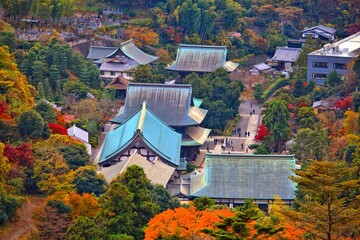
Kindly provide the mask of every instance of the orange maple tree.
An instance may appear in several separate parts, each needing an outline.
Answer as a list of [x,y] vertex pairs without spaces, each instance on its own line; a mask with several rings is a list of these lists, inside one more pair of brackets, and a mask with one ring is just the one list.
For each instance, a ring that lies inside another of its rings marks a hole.
[[136,46],[140,47],[144,44],[147,45],[153,45],[159,43],[159,39],[158,34],[157,34],[151,29],[147,27],[131,26],[130,26],[125,30],[125,34],[129,39],[133,39]]
[[176,236],[182,239],[193,239],[197,237],[203,237],[207,235],[201,232],[202,229],[207,228],[212,229],[216,229],[216,223],[221,220],[220,216],[225,217],[234,217],[234,212],[229,209],[221,209],[211,210],[197,211],[193,206],[189,208],[180,207],[173,210],[169,209],[159,214],[153,218],[149,221],[148,226],[145,230],[145,239],[148,240]]

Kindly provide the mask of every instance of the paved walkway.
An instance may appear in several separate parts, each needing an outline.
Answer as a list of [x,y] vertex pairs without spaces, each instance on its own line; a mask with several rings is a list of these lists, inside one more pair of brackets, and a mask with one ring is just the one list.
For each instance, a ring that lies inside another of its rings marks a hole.
[[[230,136],[215,136],[209,137],[201,148],[201,154],[197,157],[202,159],[196,161],[196,165],[199,166],[203,165],[203,160],[208,148],[210,153],[227,154],[237,153],[238,154],[251,154],[255,151],[247,148],[248,146],[255,143],[254,138],[256,135],[258,127],[261,121],[261,111],[262,105],[258,104],[251,100],[245,100],[241,101],[239,108],[240,120],[235,129],[236,131]],[[245,136],[245,132],[250,133],[250,136]],[[231,143],[226,146],[226,142]]]

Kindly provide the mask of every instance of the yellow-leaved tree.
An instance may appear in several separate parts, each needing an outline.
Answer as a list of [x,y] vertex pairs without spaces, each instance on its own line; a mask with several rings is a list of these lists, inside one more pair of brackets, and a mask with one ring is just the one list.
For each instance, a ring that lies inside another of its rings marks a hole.
[[9,48],[6,46],[1,46],[0,49],[0,101],[6,101],[9,105],[9,112],[12,117],[17,118],[25,111],[31,109],[34,105],[34,97],[36,92],[35,88],[28,83],[26,76],[19,71],[12,55],[9,51]]

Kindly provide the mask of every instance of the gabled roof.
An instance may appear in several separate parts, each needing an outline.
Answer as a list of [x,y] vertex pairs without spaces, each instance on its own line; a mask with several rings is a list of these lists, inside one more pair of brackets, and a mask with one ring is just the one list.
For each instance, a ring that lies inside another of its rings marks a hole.
[[119,56],[123,54],[127,57],[133,60],[138,64],[147,64],[152,62],[158,59],[158,57],[147,54],[141,50],[137,47],[135,45],[132,39],[128,40],[128,41],[121,43],[119,47],[107,47],[95,46],[91,46],[89,52],[87,56],[88,59],[97,60],[99,60],[94,62],[97,63],[103,63],[102,59],[107,58],[111,58],[118,54]]
[[191,85],[181,84],[161,84],[139,83],[129,83],[127,91],[127,95],[123,112],[110,121],[114,123],[123,123],[128,119],[136,112],[143,101],[145,101],[154,114],[169,126],[182,126],[197,125],[202,122],[207,113],[207,110],[195,107],[192,101],[192,90]]
[[226,46],[195,45],[180,44],[178,49],[177,56],[175,62],[170,66],[166,68],[169,70],[191,72],[212,72],[220,68],[224,68],[228,71],[232,71],[239,65],[231,62],[226,62],[227,50]]
[[90,46],[89,52],[86,58],[88,59],[97,60],[105,58],[112,53],[118,49],[117,47],[112,47],[94,46]]
[[135,152],[126,160],[118,163],[109,167],[105,167],[101,168],[100,172],[104,175],[106,181],[109,183],[120,174],[126,170],[129,166],[133,165],[137,165],[142,167],[147,177],[152,183],[157,184],[161,184],[165,187],[175,170],[175,168],[163,163],[159,158],[152,162],[148,161],[147,159],[136,152]]
[[322,31],[330,34],[334,34],[336,31],[335,29],[321,25],[318,25],[316,26],[304,29],[305,30],[301,31],[301,33],[314,30],[318,30],[316,29],[321,30],[316,32],[318,32]]
[[205,172],[191,177],[190,191],[190,195],[197,197],[206,196],[213,198],[229,198],[244,199],[251,198],[259,200],[262,199],[274,199],[275,194],[279,195],[282,199],[290,200],[295,198],[295,192],[296,188],[295,183],[288,178],[294,174],[291,170],[296,168],[295,160],[293,155],[250,155],[228,154],[208,154],[206,158]]
[[114,79],[108,84],[105,87],[105,89],[109,89],[112,88],[120,90],[120,89],[122,90],[126,90],[128,85],[128,80],[124,77],[122,75],[120,76],[119,76]]
[[120,50],[128,57],[134,60],[140,64],[148,64],[158,59],[158,57],[147,54],[135,46],[133,39],[131,39],[127,41],[120,44]]
[[163,159],[177,166],[179,165],[180,159],[181,134],[178,133],[163,122],[149,110],[145,102],[143,104],[138,106],[138,110],[125,122],[114,130],[107,133],[104,141],[98,163],[101,164],[111,159],[127,147],[139,136],[145,144]]
[[297,48],[281,47],[277,47],[276,51],[272,59],[273,60],[277,61],[292,62],[296,62],[298,59],[300,55],[301,51],[302,50]]

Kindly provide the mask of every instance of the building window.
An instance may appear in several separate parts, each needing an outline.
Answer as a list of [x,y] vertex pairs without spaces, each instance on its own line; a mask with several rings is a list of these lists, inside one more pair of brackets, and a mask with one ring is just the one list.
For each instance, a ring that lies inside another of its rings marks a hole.
[[104,75],[105,74],[104,71],[100,71],[100,75]]
[[315,79],[325,79],[327,76],[327,74],[319,73],[313,73],[312,78]]
[[111,76],[115,76],[115,72],[113,71],[111,71],[110,74]]
[[347,69],[347,65],[343,63],[334,63],[333,66],[334,69],[342,69],[346,70]]
[[316,68],[328,68],[328,63],[326,62],[313,62],[313,67]]

